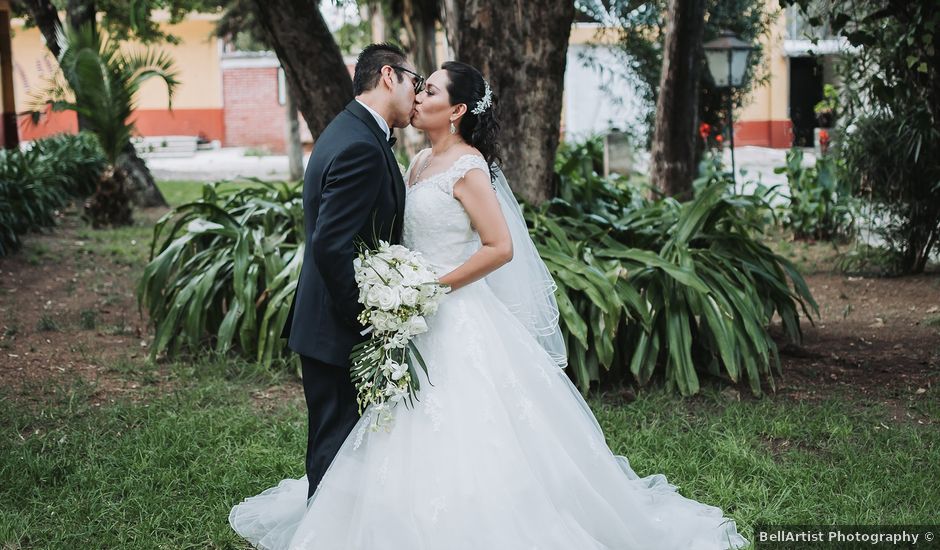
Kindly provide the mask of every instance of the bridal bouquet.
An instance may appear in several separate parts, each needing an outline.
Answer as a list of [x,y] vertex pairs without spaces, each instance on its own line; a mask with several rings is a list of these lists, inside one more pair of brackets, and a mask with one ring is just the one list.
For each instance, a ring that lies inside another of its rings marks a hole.
[[381,241],[378,250],[363,249],[354,261],[355,276],[359,289],[359,300],[365,307],[358,320],[367,327],[362,334],[370,334],[370,338],[354,347],[350,355],[352,380],[356,387],[360,414],[371,404],[379,415],[387,418],[389,409],[400,401],[407,400],[411,405],[420,386],[415,365],[419,365],[427,375],[427,368],[412,339],[428,330],[425,317],[435,313],[448,287],[439,283],[436,276],[418,253],[401,246]]

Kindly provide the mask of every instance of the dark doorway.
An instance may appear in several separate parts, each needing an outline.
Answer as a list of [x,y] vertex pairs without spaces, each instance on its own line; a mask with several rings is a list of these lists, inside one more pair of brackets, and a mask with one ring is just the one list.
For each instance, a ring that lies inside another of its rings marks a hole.
[[815,57],[794,57],[790,59],[789,92],[789,113],[793,126],[794,146],[812,146],[814,141],[814,130],[816,123],[813,107],[822,99],[823,89],[823,70],[822,66]]

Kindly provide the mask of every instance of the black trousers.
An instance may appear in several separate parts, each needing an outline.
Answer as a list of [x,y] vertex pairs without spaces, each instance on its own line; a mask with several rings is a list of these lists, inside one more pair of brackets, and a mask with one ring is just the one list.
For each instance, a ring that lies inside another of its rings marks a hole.
[[306,456],[306,472],[309,484],[308,497],[312,496],[333,459],[359,419],[355,387],[351,380],[348,366],[337,366],[326,363],[301,355],[303,385],[308,414],[308,438]]

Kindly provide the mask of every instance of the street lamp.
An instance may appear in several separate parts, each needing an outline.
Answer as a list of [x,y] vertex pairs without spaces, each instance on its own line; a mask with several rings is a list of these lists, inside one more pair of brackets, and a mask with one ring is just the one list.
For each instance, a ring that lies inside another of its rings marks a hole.
[[725,30],[720,33],[719,37],[704,44],[703,46],[709,71],[717,88],[728,88],[727,93],[728,100],[727,111],[727,116],[730,138],[732,169],[733,182],[736,184],[734,149],[733,111],[732,96],[733,88],[740,87],[743,83],[749,55],[756,48],[743,41],[732,32]]

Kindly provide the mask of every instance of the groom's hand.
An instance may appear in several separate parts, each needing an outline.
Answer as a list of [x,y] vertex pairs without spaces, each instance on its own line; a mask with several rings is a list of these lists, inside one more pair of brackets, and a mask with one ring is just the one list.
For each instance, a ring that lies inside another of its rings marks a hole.
[[353,262],[358,252],[355,246],[355,238],[366,227],[378,196],[383,179],[384,157],[374,144],[355,142],[345,149],[336,157],[328,170],[321,193],[317,222],[311,241],[316,265],[325,283],[337,313],[347,323],[358,330],[363,327],[357,318],[363,307],[358,301],[359,292],[354,273]]

